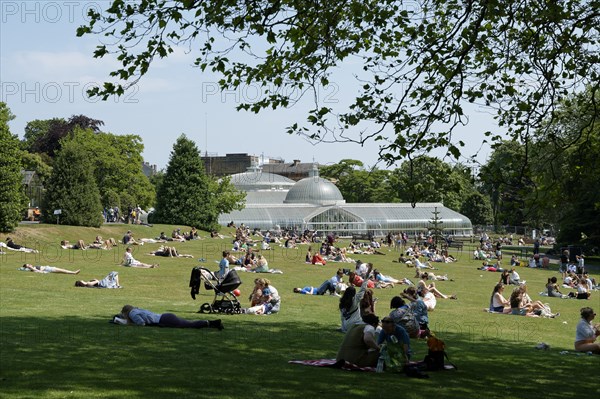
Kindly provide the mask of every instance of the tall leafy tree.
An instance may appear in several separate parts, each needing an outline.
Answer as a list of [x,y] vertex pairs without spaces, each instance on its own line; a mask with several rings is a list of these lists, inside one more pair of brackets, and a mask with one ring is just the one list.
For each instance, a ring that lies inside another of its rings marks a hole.
[[422,156],[402,163],[399,168],[393,171],[393,185],[400,201],[413,203],[422,202],[442,202],[445,206],[455,210],[459,210],[467,196],[473,192],[474,188],[467,169],[459,165],[453,167],[439,159],[427,156]]
[[23,216],[23,212],[26,206],[26,199],[23,188],[21,169],[21,153],[19,141],[16,135],[11,134],[8,123],[14,116],[8,107],[5,102],[0,102],[0,210],[0,231],[5,232],[9,232],[14,230]]
[[30,152],[41,153],[47,154],[50,158],[54,157],[56,152],[61,149],[61,140],[71,134],[77,129],[89,129],[95,133],[100,132],[100,127],[105,124],[103,121],[90,118],[84,115],[73,115],[67,120],[60,118],[55,118],[48,120],[35,120],[28,123],[25,129],[25,134],[23,144],[26,150]]
[[145,209],[154,204],[155,196],[155,191],[147,176],[143,172],[142,167],[143,159],[142,154],[144,146],[140,137],[136,135],[118,135],[85,129],[75,128],[74,132],[64,140],[74,141],[82,150],[86,151],[93,164],[93,170],[102,200],[102,204],[107,207],[116,205],[123,209],[130,206],[134,207],[138,205]]
[[48,182],[43,200],[42,215],[43,220],[50,223],[56,222],[56,218],[52,211],[60,209],[61,213],[59,218],[60,224],[69,225],[98,227],[103,223],[100,195],[93,172],[94,167],[87,151],[81,148],[75,141],[65,140],[62,144],[61,149],[57,154],[51,176]]
[[[538,227],[548,224],[557,227],[559,241],[563,244],[578,244],[591,248],[600,246],[600,191],[596,189],[600,181],[600,127],[597,123],[600,113],[592,102],[582,106],[580,101],[565,101],[561,105],[556,121],[546,128],[547,138],[536,145],[533,150],[535,162],[531,162],[532,175],[537,187],[535,195],[531,195],[528,201],[537,212]],[[555,156],[547,156],[553,153],[557,140],[566,144],[564,149]]]
[[526,148],[516,141],[506,141],[495,148],[487,163],[481,168],[479,177],[482,184],[482,191],[490,197],[495,225],[502,225],[522,226],[528,224],[531,209],[527,204],[528,197],[537,190],[531,174],[531,163],[528,158]]
[[319,172],[322,177],[333,180],[347,202],[354,203],[395,202],[395,191],[391,188],[389,177],[391,171],[374,168],[371,170],[366,170],[362,162],[358,160],[344,159],[338,163],[321,167]]
[[238,192],[232,187],[227,179],[218,182],[206,174],[197,145],[182,134],[174,144],[166,170],[157,192],[156,210],[152,218],[153,222],[194,226],[206,230],[210,230],[218,227],[218,217],[220,213],[228,212],[234,209],[240,209],[244,195]]
[[471,221],[473,225],[487,225],[493,223],[493,216],[492,209],[489,197],[479,192],[475,191],[466,197],[460,209],[460,213],[468,217]]
[[[90,92],[105,99],[114,93],[121,94],[150,70],[153,61],[170,55],[176,46],[199,49],[195,64],[221,76],[218,81],[224,91],[255,83],[268,90],[260,101],[239,104],[238,109],[256,111],[293,105],[299,92],[314,100],[305,123],[293,123],[288,131],[324,141],[342,140],[363,143],[371,139],[380,143],[380,158],[392,164],[397,159],[422,154],[434,148],[442,148],[457,159],[464,144],[451,136],[455,128],[468,123],[469,104],[487,108],[508,131],[512,139],[526,143],[541,132],[537,129],[549,118],[553,120],[558,100],[580,87],[590,86],[585,98],[590,99],[600,90],[600,71],[597,50],[600,46],[598,2],[593,0],[533,1],[446,0],[333,0],[320,2],[305,0],[257,1],[220,0],[145,0],[138,2],[113,0],[105,11],[89,10],[89,23],[78,29],[77,35],[96,34],[113,39],[97,47],[94,57],[115,57],[122,64],[109,74],[121,81],[107,84]],[[319,89],[337,78],[336,71],[347,64],[356,72],[356,98],[336,108],[319,94]]]

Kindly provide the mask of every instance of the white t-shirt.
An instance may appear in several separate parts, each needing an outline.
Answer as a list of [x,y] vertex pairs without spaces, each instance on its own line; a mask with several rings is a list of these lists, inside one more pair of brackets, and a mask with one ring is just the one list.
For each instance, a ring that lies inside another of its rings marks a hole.
[[423,301],[427,306],[428,310],[434,310],[435,306],[436,308],[437,300],[435,296],[432,292],[426,292],[428,293],[423,296]]
[[595,330],[591,323],[586,320],[582,318],[577,325],[576,330],[576,335],[575,342],[592,339],[595,337]]

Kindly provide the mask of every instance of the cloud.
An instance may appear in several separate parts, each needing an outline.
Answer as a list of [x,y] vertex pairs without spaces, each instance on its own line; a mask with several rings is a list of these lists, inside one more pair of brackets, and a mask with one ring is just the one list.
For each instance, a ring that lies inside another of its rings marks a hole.
[[110,59],[100,60],[93,58],[89,52],[79,52],[75,51],[59,52],[33,51],[19,51],[4,58],[4,63],[9,67],[4,71],[11,70],[12,74],[21,76],[7,76],[7,78],[13,79],[18,78],[54,81],[58,80],[81,81],[83,77],[96,74],[101,75],[105,73],[116,65],[116,61]]

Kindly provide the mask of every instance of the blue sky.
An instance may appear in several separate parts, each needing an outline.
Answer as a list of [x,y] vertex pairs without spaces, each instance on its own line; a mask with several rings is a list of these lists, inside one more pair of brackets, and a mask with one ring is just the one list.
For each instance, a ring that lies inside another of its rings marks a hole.
[[[360,159],[369,167],[377,163],[377,143],[369,143],[363,147],[350,143],[312,143],[301,137],[285,134],[285,128],[291,124],[305,121],[306,100],[291,109],[256,114],[235,111],[235,106],[243,99],[257,98],[258,87],[246,86],[235,92],[221,93],[217,91],[215,76],[192,67],[194,56],[179,48],[167,59],[156,62],[134,90],[121,97],[104,101],[90,100],[85,94],[86,88],[107,80],[109,72],[119,66],[114,60],[93,58],[92,54],[101,37],[96,36],[76,37],[76,29],[88,19],[85,10],[91,7],[98,9],[105,8],[109,1],[18,1],[0,0],[0,101],[6,102],[17,118],[10,124],[12,132],[22,137],[24,128],[28,121],[82,114],[105,122],[104,131],[116,134],[136,134],[142,137],[145,146],[144,159],[162,169],[166,166],[173,143],[182,132],[194,140],[202,152],[217,153],[246,153],[282,158],[289,162],[295,159],[330,164],[345,158]],[[323,98],[335,105],[343,105],[345,100],[355,95],[358,85],[352,77],[352,65],[346,65],[337,71],[331,85],[322,89]],[[493,121],[487,113],[474,109],[470,115],[470,124],[454,137],[468,143],[464,154],[469,155],[480,149],[483,131],[493,128]],[[477,159],[484,163],[489,151],[484,146]]]

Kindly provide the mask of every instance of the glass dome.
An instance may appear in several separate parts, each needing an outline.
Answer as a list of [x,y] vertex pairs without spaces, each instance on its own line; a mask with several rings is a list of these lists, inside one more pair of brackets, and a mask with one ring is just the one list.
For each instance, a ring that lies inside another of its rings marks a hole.
[[231,182],[237,189],[245,191],[270,190],[289,190],[296,182],[283,176],[273,173],[263,172],[261,168],[256,166],[252,166],[248,168],[247,172],[234,174],[230,176]]
[[344,204],[345,201],[339,189],[331,182],[318,176],[318,170],[315,164],[310,176],[299,181],[290,189],[283,203],[305,204],[328,205],[333,205]]

